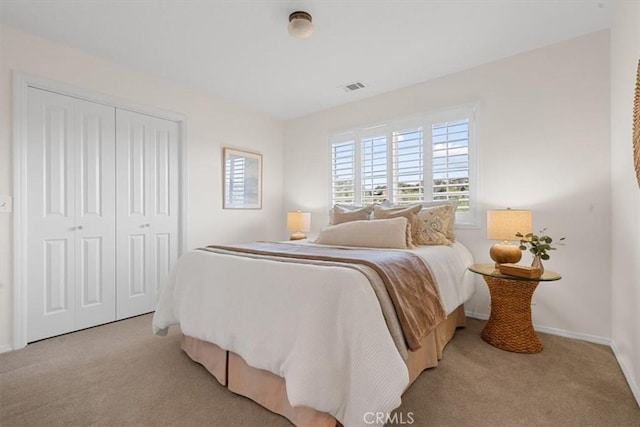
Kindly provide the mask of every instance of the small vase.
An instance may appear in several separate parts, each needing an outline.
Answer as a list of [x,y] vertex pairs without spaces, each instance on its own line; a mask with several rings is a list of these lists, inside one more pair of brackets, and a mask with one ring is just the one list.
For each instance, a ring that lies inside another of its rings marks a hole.
[[541,260],[540,256],[535,256],[531,265],[531,267],[538,268],[540,269],[540,274],[542,275],[544,272],[544,267],[542,263],[542,258]]

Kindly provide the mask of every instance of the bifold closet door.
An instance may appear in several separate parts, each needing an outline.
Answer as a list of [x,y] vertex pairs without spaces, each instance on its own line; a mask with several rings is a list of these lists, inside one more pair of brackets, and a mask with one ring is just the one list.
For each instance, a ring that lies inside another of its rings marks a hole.
[[176,122],[125,110],[116,109],[116,142],[117,219],[117,318],[121,319],[155,310],[158,293],[178,255],[179,187],[179,128]]
[[115,320],[115,108],[33,88],[29,88],[27,102],[26,175],[27,186],[26,205],[27,228],[26,247],[27,319],[27,341],[29,342]]

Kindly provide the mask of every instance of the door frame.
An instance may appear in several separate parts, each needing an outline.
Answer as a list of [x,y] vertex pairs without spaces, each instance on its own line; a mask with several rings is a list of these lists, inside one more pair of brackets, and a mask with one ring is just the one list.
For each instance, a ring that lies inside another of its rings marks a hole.
[[27,197],[26,186],[27,179],[26,139],[28,89],[31,87],[117,108],[157,117],[178,123],[179,210],[178,215],[178,257],[184,252],[186,245],[186,157],[185,149],[186,133],[186,118],[183,114],[135,103],[124,99],[94,92],[63,83],[13,70],[13,181],[13,341],[13,350],[27,346],[27,287],[24,279],[26,270],[26,243],[27,221],[23,219],[26,208]]

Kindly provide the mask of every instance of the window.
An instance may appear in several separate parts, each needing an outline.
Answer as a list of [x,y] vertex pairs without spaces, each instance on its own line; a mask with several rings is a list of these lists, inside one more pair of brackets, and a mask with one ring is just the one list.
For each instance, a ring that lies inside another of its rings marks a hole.
[[470,207],[469,176],[469,119],[448,122],[432,125],[432,147],[433,159],[432,164],[433,200],[457,200],[459,212],[469,212]]
[[332,143],[332,196],[333,204],[337,203],[354,204],[356,199],[355,196],[356,171],[355,164],[355,140],[347,138],[346,140]]
[[392,132],[392,159],[393,165],[392,172],[393,176],[392,199],[395,203],[402,204],[409,204],[419,202],[425,200],[424,159],[424,140],[423,136],[424,132],[422,127],[415,127]]
[[355,130],[331,136],[332,164],[332,203],[359,204],[377,203],[387,200],[397,204],[409,204],[431,200],[457,200],[458,206],[456,222],[458,226],[479,226],[476,203],[477,182],[475,162],[475,149],[477,145],[475,107],[467,107],[457,109]]
[[361,148],[360,203],[369,204],[384,201],[387,197],[387,149],[386,136],[383,129],[376,128],[368,131],[360,139]]

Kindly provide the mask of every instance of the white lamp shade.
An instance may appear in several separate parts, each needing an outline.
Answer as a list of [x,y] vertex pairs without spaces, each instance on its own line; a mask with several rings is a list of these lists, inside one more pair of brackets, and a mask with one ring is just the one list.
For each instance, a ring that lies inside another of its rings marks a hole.
[[525,235],[531,232],[532,228],[532,216],[530,211],[524,210],[504,209],[500,210],[487,211],[487,235],[488,239],[505,241],[514,240],[519,240],[515,233],[519,232]]
[[311,214],[308,212],[294,211],[296,212],[287,212],[287,228],[289,231],[302,232],[306,232],[310,231]]

